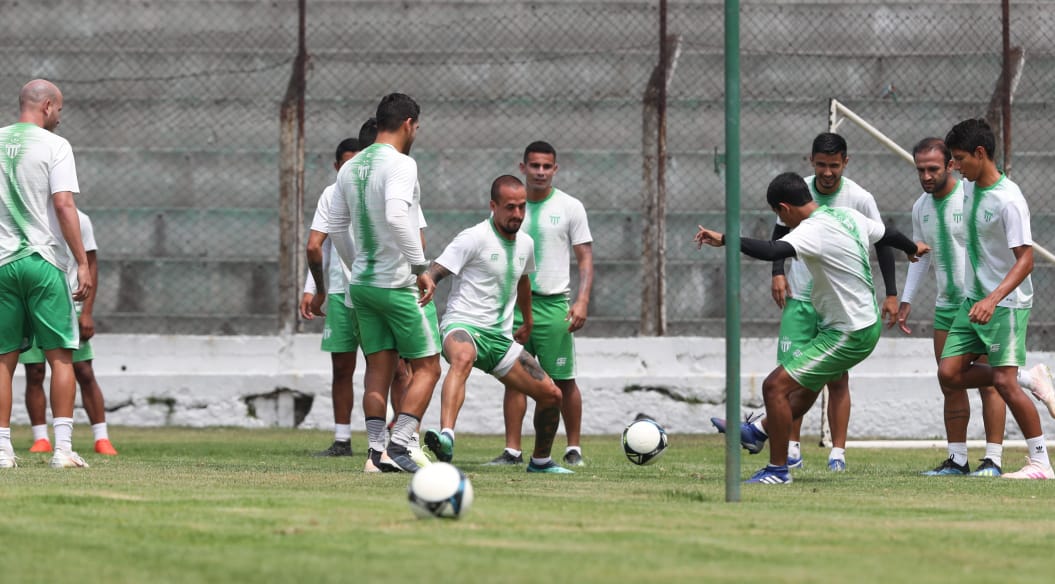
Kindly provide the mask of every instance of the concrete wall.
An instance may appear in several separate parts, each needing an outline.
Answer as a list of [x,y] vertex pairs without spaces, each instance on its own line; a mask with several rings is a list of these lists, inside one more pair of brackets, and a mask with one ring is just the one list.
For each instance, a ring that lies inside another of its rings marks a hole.
[[[276,337],[236,337],[99,335],[93,341],[96,371],[106,398],[109,424],[142,426],[229,426],[260,427],[276,425],[332,429],[329,356],[318,350],[320,339],[318,335],[300,335],[287,340]],[[584,434],[616,434],[639,413],[649,414],[674,433],[711,433],[710,416],[724,416],[724,339],[695,337],[640,338],[578,339],[579,379],[584,405]],[[943,438],[942,401],[936,382],[930,340],[923,338],[882,339],[875,353],[850,375],[854,406],[850,429],[850,438]],[[460,432],[502,434],[502,386],[491,377],[475,370],[470,378],[465,405],[457,428]],[[761,383],[774,366],[775,346],[773,339],[744,339],[742,346],[742,410],[762,410]],[[361,406],[363,360],[361,355],[355,383],[356,401],[352,424],[358,440],[364,430]],[[977,392],[971,392],[974,414],[968,436],[983,438]],[[424,419],[425,428],[439,424],[439,388]],[[13,423],[27,424],[22,398],[15,397]],[[819,415],[814,411],[807,416],[806,434],[819,433]],[[1051,363],[1055,354],[1030,352],[1029,364],[1042,360]],[[1022,438],[1009,415],[1007,437]],[[23,380],[21,370],[16,378],[15,396],[22,396]],[[83,410],[77,408],[76,423],[87,424]],[[1046,427],[1051,428],[1046,410],[1038,404]],[[524,433],[532,433],[529,415]]]

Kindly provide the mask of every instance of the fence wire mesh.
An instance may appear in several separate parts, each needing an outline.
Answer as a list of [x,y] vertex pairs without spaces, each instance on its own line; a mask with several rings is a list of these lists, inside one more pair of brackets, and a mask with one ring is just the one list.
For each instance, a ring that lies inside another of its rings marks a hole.
[[[13,117],[19,87],[37,76],[55,81],[66,94],[61,133],[73,143],[82,189],[79,205],[93,217],[100,249],[100,290],[95,312],[99,331],[202,334],[275,333],[279,325],[278,118],[297,48],[297,3],[244,0],[186,0],[163,3],[0,0],[1,92]],[[333,149],[342,138],[353,136],[384,94],[397,90],[414,96],[422,106],[421,129],[413,153],[419,164],[430,257],[435,257],[457,232],[485,216],[488,184],[497,174],[515,173],[525,144],[540,138],[556,145],[560,169],[554,184],[583,200],[590,216],[597,272],[586,335],[631,335],[639,332],[642,296],[643,164],[643,95],[659,56],[658,1],[337,1],[307,0],[307,44],[310,57],[306,99],[305,224],[322,189],[333,181]],[[906,149],[925,135],[942,136],[958,120],[987,115],[1003,66],[999,1],[906,2],[743,0],[741,10],[743,232],[768,238],[773,219],[761,198],[770,177],[787,169],[809,175],[809,142],[828,127],[828,100],[837,98]],[[680,40],[667,98],[666,306],[669,334],[721,335],[724,327],[723,258],[690,245],[696,223],[722,224],[725,202],[723,2],[670,2],[667,32]],[[1048,245],[1054,200],[1043,186],[1055,154],[1055,129],[1047,99],[1055,85],[1055,14],[1046,2],[1016,1],[1011,8],[1011,44],[1024,55],[1014,95],[1011,169],[1032,207],[1034,237]],[[921,191],[912,168],[848,122],[838,129],[849,141],[851,161],[845,174],[873,192],[886,219],[908,231],[911,204]],[[769,296],[769,267],[746,261],[743,276],[744,334],[771,335],[779,315]],[[1054,315],[1050,306],[1052,266],[1037,262],[1031,347],[1048,347]],[[921,299],[912,315],[924,325],[931,315]],[[932,282],[918,298],[932,298]]]

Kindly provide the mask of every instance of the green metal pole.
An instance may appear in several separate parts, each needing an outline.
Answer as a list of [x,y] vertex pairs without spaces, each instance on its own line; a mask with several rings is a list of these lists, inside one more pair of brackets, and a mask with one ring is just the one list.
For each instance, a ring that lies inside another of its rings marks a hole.
[[740,164],[741,160],[740,141],[740,70],[739,53],[740,49],[739,0],[725,0],[725,120],[726,174],[726,224],[725,228],[726,250],[726,412],[727,425],[725,471],[727,503],[740,501],[741,450],[739,426],[740,414],[740,372],[741,364],[740,341],[741,337],[740,322],[741,309],[739,292],[740,288]]

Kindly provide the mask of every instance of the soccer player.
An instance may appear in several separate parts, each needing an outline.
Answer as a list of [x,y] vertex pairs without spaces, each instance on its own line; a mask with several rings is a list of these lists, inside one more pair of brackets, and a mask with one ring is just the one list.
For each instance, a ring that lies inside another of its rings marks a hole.
[[[582,398],[576,379],[574,335],[586,322],[593,279],[592,239],[584,206],[579,200],[552,186],[553,179],[558,170],[555,149],[548,142],[536,141],[527,146],[519,169],[525,178],[527,191],[527,208],[523,228],[533,239],[538,270],[531,275],[532,317],[534,321],[531,336],[525,343],[526,350],[537,357],[541,366],[560,389],[563,395],[561,408],[567,437],[567,446],[563,459],[565,464],[575,466],[583,465],[581,446]],[[519,464],[523,462],[521,450],[521,430],[527,405],[524,393],[506,388],[503,402],[506,442],[504,451],[488,464]],[[578,289],[574,302],[569,302],[570,286],[570,251],[574,252],[579,274]],[[514,327],[523,322],[521,313],[516,311]]]
[[[814,200],[806,183],[796,173],[784,173],[774,179],[767,189],[767,202],[790,232],[775,241],[742,238],[741,251],[749,256],[770,261],[791,257],[800,259],[812,275],[812,304],[818,316],[817,333],[798,352],[779,364],[762,384],[766,416],[742,429],[743,444],[753,453],[760,452],[766,439],[771,436],[770,463],[751,477],[748,483],[781,484],[793,482],[788,467],[788,448],[792,422],[806,413],[815,401],[821,388],[831,380],[843,377],[847,371],[871,354],[877,344],[882,326],[876,301],[867,247],[894,245],[914,258],[927,252],[927,245],[914,243],[900,233],[849,208],[821,206]],[[724,235],[701,227],[694,238],[698,245],[722,246]]]
[[[1033,295],[1031,278],[1033,255],[1029,207],[1018,186],[999,170],[992,158],[995,142],[993,131],[984,120],[970,119],[956,124],[946,136],[945,142],[952,154],[955,169],[966,179],[964,205],[967,234],[966,242],[965,297],[950,327],[939,365],[939,382],[951,391],[993,385],[1005,401],[1027,442],[1028,456],[1026,465],[1018,471],[1000,475],[1010,479],[1054,479],[1038,413],[1034,405],[1022,392],[1017,378],[1026,356],[1025,338]],[[1051,410],[1055,405],[1051,384],[1035,384],[1034,392]],[[988,363],[977,361],[983,355],[988,355]]]
[[[306,252],[309,273],[300,307],[301,316],[309,321],[316,316],[325,316],[321,350],[331,354],[332,372],[331,390],[335,427],[334,441],[330,447],[315,454],[319,456],[352,456],[351,437],[351,415],[354,404],[353,378],[359,341],[352,308],[347,301],[347,279],[343,263],[332,256],[332,242],[327,239],[327,228],[336,185],[329,185],[320,196],[310,229]],[[347,138],[338,144],[335,155],[334,169],[338,171],[361,150],[358,138]],[[368,471],[377,470],[367,458],[366,467]],[[328,301],[327,310],[323,311],[323,301]]]
[[[851,208],[879,223],[883,222],[873,195],[843,174],[849,162],[846,140],[835,133],[821,133],[812,142],[810,161],[816,174],[805,178],[813,199],[820,205]],[[786,273],[784,259],[773,263],[772,298],[782,310],[779,334],[777,361],[782,364],[789,360],[816,335],[819,319],[811,300],[812,277],[802,261],[793,258]],[[828,382],[829,398],[828,411],[833,447],[829,454],[828,469],[839,472],[846,470],[845,451],[851,408],[848,374]],[[893,253],[890,247],[882,246],[876,249],[886,290],[881,315],[893,317],[897,311],[897,294]],[[802,420],[798,419],[793,422],[788,466],[795,468],[802,466],[800,435]],[[772,239],[777,240],[788,233],[789,227],[778,219],[774,227]],[[717,418],[711,421],[724,433],[724,420]]]
[[[50,465],[56,468],[89,466],[72,448],[73,415],[76,389],[71,353],[79,346],[79,334],[73,302],[87,297],[93,285],[73,197],[79,190],[73,154],[68,141],[51,132],[60,124],[63,97],[56,85],[38,78],[24,85],[19,94],[19,122],[0,129],[0,231],[0,322],[4,323],[0,328],[0,468],[13,468],[16,461],[10,437],[13,377],[20,351],[29,348],[33,340],[42,349],[52,371],[51,394],[55,448]],[[53,236],[49,220],[49,204],[77,267],[78,287],[72,294],[66,279],[67,251]]]
[[[964,266],[966,261],[963,184],[952,176],[953,163],[950,151],[940,138],[925,138],[914,147],[913,154],[920,183],[924,191],[912,207],[913,240],[926,242],[933,251],[918,262],[910,264],[896,319],[899,328],[906,334],[912,334],[907,323],[916,289],[933,261],[937,289],[933,326],[933,342],[936,360],[940,360],[951,323],[964,297]],[[994,387],[980,387],[987,450],[980,466],[973,473],[968,466],[967,427],[970,416],[970,406],[966,392],[942,388],[944,403],[944,418],[948,444],[948,458],[937,467],[922,474],[929,476],[962,475],[999,476],[1001,472],[1003,432],[1006,420],[1006,406]]]
[[[419,232],[423,222],[416,162],[409,156],[419,125],[420,107],[406,94],[393,93],[384,97],[378,105],[376,117],[378,129],[377,140],[339,170],[328,233],[340,258],[351,270],[349,293],[355,306],[361,345],[366,361],[363,407],[367,419],[368,453],[374,466],[383,470],[415,472],[418,468],[409,451],[412,438],[428,405],[440,374],[440,340],[431,280],[423,275],[428,266]],[[388,394],[399,357],[409,359],[412,377],[385,448],[385,417]]]
[[[452,274],[454,278],[442,324],[444,356],[451,364],[443,383],[441,403],[441,431],[427,429],[424,439],[426,445],[440,461],[449,462],[453,456],[456,420],[465,398],[465,384],[473,366],[492,375],[506,388],[536,400],[534,423],[536,432],[534,449],[526,472],[560,474],[573,473],[552,460],[551,451],[561,412],[561,391],[518,341],[530,338],[532,326],[532,285],[529,275],[535,271],[533,239],[520,229],[525,219],[527,193],[520,179],[504,174],[491,185],[490,218],[458,234],[425,273],[435,283]],[[519,306],[524,317],[514,336],[514,305]]]
[[[93,285],[83,302],[75,302],[81,346],[72,353],[73,368],[76,380],[81,389],[82,401],[92,427],[95,453],[115,457],[118,453],[109,439],[104,397],[97,381],[92,362],[95,356],[89,340],[94,336],[93,308],[98,286],[97,247],[92,224],[88,215],[78,210],[79,224]],[[25,401],[34,441],[29,450],[34,453],[50,453],[53,449],[48,437],[46,422],[46,409],[47,401],[44,390],[46,355],[35,346],[19,355],[19,363],[23,364],[26,376]],[[78,289],[76,265],[71,265],[67,274],[71,289]],[[61,233],[53,233],[57,240],[69,251]]]

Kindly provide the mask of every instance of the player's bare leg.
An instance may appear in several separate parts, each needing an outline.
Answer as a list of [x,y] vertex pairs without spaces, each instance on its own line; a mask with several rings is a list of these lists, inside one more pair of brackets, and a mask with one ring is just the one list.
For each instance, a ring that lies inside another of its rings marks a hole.
[[449,364],[441,389],[440,432],[430,428],[425,435],[425,445],[440,462],[450,462],[453,458],[456,422],[465,399],[465,385],[477,356],[476,346],[468,332],[460,329],[454,329],[443,339],[443,351]]
[[10,425],[12,405],[13,376],[18,364],[19,351],[14,351],[0,355],[0,469],[16,467],[14,451],[11,442]]
[[88,466],[72,449],[73,416],[76,397],[76,383],[72,360],[72,349],[52,349],[45,351],[45,356],[51,371],[51,387],[50,397],[55,445],[51,466],[68,468]]
[[535,442],[531,460],[527,468],[527,472],[536,473],[566,474],[572,472],[556,464],[551,457],[552,447],[560,421],[562,398],[561,391],[543,370],[533,356],[525,351],[520,354],[511,370],[499,380],[507,387],[532,398],[536,402],[534,420]]
[[364,391],[362,407],[367,432],[368,446],[368,459],[365,466],[365,472],[377,472],[383,470],[380,466],[380,459],[387,446],[386,421],[388,394],[393,378],[395,369],[399,356],[395,350],[385,350],[366,355],[366,369],[364,377]]
[[[410,384],[396,417],[386,455],[381,457],[381,464],[392,470],[394,466],[403,471],[416,472],[418,466],[412,459],[409,451],[413,437],[428,406],[441,372],[438,354],[410,360],[412,375]],[[389,376],[387,380],[390,386],[398,355],[392,350],[392,360],[389,364]]]
[[848,377],[848,373],[844,373],[840,378],[829,382],[827,386],[829,394],[828,409],[829,424],[831,432],[833,448],[829,456],[828,469],[836,471],[846,470],[845,452],[851,408],[851,400]]
[[564,458],[564,462],[570,465],[579,465],[583,464],[581,449],[582,396],[575,379],[554,381],[562,394],[561,412],[564,423],[568,446]]
[[45,363],[24,364],[25,380],[25,403],[33,434],[33,443],[29,451],[35,453],[50,453],[53,449],[48,436],[46,412],[47,406],[47,398],[44,388],[44,384],[46,373],[46,367]]
[[315,454],[317,456],[352,456],[353,452],[350,444],[351,436],[351,418],[354,407],[354,396],[353,377],[357,364],[357,354],[353,352],[336,352],[330,353],[331,361],[331,393],[335,427],[334,440],[333,444],[328,448]]
[[96,378],[91,359],[73,363],[74,374],[81,392],[83,406],[91,424],[93,432],[94,448],[97,453],[112,456],[118,454],[109,439],[106,418],[105,403],[103,394]]
[[814,403],[819,395],[819,391],[811,391],[800,386],[786,371],[783,367],[777,367],[763,383],[763,397],[767,416],[762,421],[763,428],[770,439],[770,464],[774,466],[785,466],[787,462],[788,441],[793,420],[804,415]]

